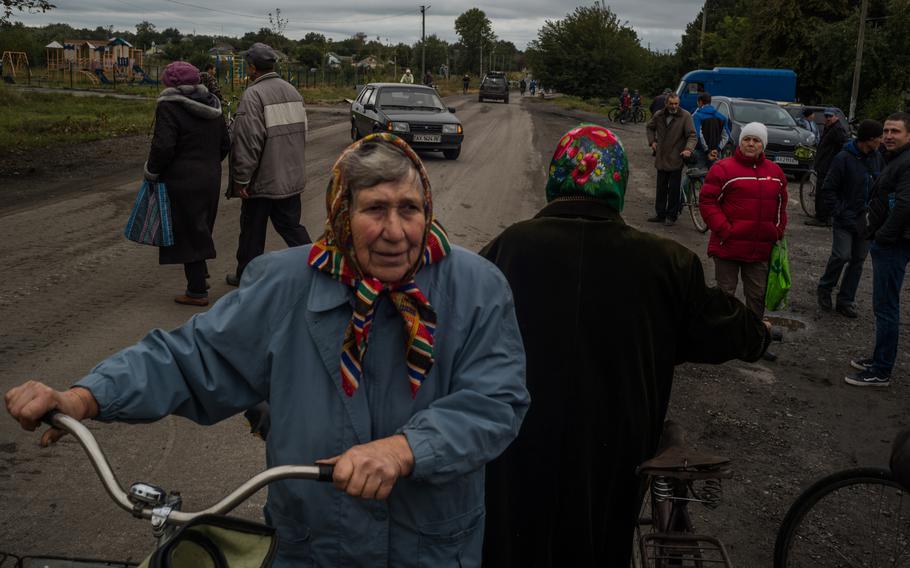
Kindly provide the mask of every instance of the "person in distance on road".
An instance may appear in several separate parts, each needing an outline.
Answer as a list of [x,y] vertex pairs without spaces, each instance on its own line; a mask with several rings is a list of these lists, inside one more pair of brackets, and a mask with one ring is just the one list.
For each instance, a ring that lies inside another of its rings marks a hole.
[[[316,243],[261,256],[250,263],[239,288],[173,332],[154,330],[142,341],[102,362],[72,389],[61,392],[31,381],[6,393],[6,408],[26,429],[35,430],[46,411],[56,408],[78,419],[95,418],[105,421],[152,421],[173,413],[207,425],[223,420],[264,399],[271,402],[271,427],[267,440],[268,465],[334,463],[334,485],[289,480],[270,485],[264,518],[279,533],[276,568],[355,566],[398,568],[480,566],[484,521],[484,466],[514,440],[530,401],[524,384],[525,358],[511,293],[500,271],[474,253],[452,245],[434,216],[429,180],[419,158],[402,139],[383,132],[354,143],[336,161],[326,193],[326,231]],[[60,432],[46,431],[43,442],[55,441]]]
[[414,78],[412,73],[410,69],[406,68],[401,78],[400,79],[400,83],[410,84],[414,84]]
[[663,427],[673,380],[674,366],[684,362],[720,363],[734,358],[758,360],[770,340],[768,327],[738,300],[720,290],[706,286],[700,258],[683,245],[627,226],[621,216],[630,172],[621,140],[603,126],[582,124],[561,138],[550,163],[545,206],[534,218],[511,226],[480,251],[502,270],[512,287],[518,320],[527,355],[527,385],[533,400],[517,440],[487,467],[487,507],[484,566],[511,568],[629,566],[633,533],[643,494],[642,480],[636,477],[635,467],[654,455]]
[[217,213],[221,185],[222,163],[230,148],[230,141],[218,98],[200,84],[200,74],[197,68],[186,62],[178,61],[170,64],[163,70],[162,79],[166,87],[158,97],[155,115],[154,133],[143,175],[148,182],[164,182],[170,203],[174,235],[174,245],[159,248],[159,264],[183,264],[187,283],[185,292],[173,299],[180,304],[198,306],[209,305],[206,261],[217,257],[212,234]]
[[241,97],[233,125],[230,165],[229,196],[242,198],[236,271],[226,277],[228,285],[237,286],[248,263],[264,252],[268,220],[290,248],[311,243],[310,235],[301,223],[301,194],[306,186],[305,152],[307,129],[307,117],[303,99],[299,92],[274,71],[277,54],[267,45],[255,42],[245,55],[249,67],[251,83]]

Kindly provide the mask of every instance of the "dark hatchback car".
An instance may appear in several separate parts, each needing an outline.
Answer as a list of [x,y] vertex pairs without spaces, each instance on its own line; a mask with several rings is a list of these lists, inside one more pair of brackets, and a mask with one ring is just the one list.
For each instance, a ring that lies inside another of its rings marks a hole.
[[732,153],[733,147],[738,144],[740,132],[745,125],[751,122],[759,122],[764,124],[768,131],[768,143],[765,149],[766,158],[776,162],[788,176],[801,177],[812,169],[816,141],[810,132],[798,127],[791,115],[774,101],[714,96],[712,102],[716,109],[731,120],[732,144],[728,151]]
[[482,102],[487,99],[494,99],[503,101],[505,103],[509,103],[509,83],[503,73],[499,72],[492,72],[483,78],[479,90],[478,101]]
[[463,127],[454,114],[456,109],[446,106],[432,87],[395,83],[371,83],[364,86],[351,105],[351,135],[354,140],[371,133],[383,131],[392,132],[407,141],[417,151],[441,151],[448,160],[458,159],[463,139]]

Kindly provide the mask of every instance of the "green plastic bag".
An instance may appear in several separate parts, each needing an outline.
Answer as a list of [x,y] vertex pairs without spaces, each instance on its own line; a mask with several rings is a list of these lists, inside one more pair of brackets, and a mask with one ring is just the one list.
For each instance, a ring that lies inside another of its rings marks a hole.
[[791,278],[788,259],[786,238],[776,242],[772,249],[769,261],[769,267],[765,298],[765,307],[770,311],[786,308],[789,291],[791,287]]
[[184,526],[160,548],[141,564],[139,568],[265,568],[271,565],[277,550],[277,536],[274,528],[242,519],[216,515],[203,515]]

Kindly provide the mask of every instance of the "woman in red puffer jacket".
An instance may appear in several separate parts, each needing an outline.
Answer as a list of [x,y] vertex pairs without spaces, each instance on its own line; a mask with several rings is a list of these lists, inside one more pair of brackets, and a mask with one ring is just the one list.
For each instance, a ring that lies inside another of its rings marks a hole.
[[702,216],[711,231],[708,253],[715,261],[715,278],[719,288],[734,295],[741,272],[743,283],[743,290],[747,306],[761,317],[764,312],[764,301],[770,255],[774,243],[783,237],[787,221],[786,209],[788,200],[786,176],[778,165],[766,159],[763,151],[767,141],[767,129],[762,123],[749,123],[741,130],[739,146],[732,157],[717,162],[709,171],[700,193],[699,205]]

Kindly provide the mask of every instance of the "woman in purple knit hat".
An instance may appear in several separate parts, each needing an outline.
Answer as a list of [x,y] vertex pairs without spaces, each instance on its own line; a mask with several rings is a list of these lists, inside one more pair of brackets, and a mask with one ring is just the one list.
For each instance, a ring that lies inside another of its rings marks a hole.
[[165,183],[171,206],[174,240],[173,246],[159,248],[159,264],[183,264],[187,283],[185,292],[175,297],[177,303],[196,306],[208,306],[206,260],[215,258],[216,254],[212,235],[220,193],[222,161],[229,151],[230,143],[219,100],[200,84],[199,70],[188,62],[178,61],[169,64],[163,71],[162,80],[166,87],[158,97],[155,118],[154,135],[144,173],[146,181]]

